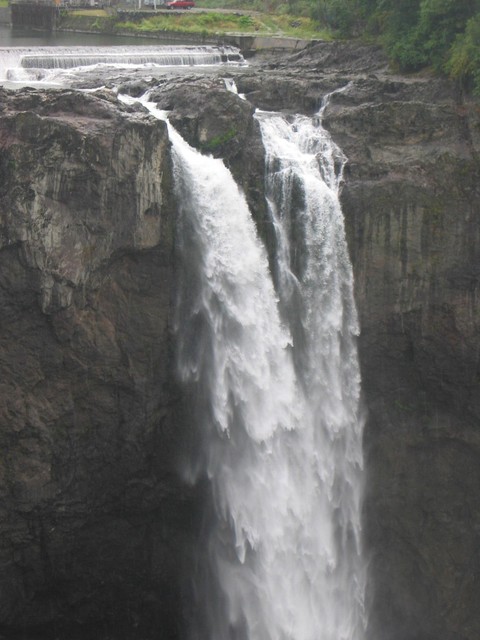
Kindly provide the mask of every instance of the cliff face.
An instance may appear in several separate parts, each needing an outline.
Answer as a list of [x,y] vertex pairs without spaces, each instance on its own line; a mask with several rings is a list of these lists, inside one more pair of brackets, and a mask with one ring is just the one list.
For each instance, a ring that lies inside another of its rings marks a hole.
[[173,215],[168,201],[170,170],[166,127],[146,116],[129,114],[113,99],[66,92],[37,93],[26,90],[13,94],[2,93],[0,117],[0,298],[0,511],[1,517],[0,632],[11,638],[17,632],[54,638],[67,626],[71,638],[77,626],[88,625],[96,638],[102,628],[141,628],[144,620],[164,627],[171,636],[178,621],[178,570],[182,535],[188,536],[192,516],[188,494],[174,475],[179,436],[171,419],[176,397],[172,381],[170,314],[173,278]]
[[344,195],[344,206],[356,279],[356,293],[362,329],[359,347],[368,417],[365,439],[368,479],[365,519],[373,588],[372,633],[379,638],[474,638],[480,636],[480,618],[474,603],[480,600],[478,540],[480,519],[477,491],[480,479],[480,389],[479,384],[480,292],[480,121],[478,105],[455,99],[450,87],[438,81],[394,79],[389,82],[370,78],[357,82],[343,93],[333,97],[326,123],[350,160]]
[[[2,96],[0,119],[0,297],[1,522],[0,630],[10,635],[23,628],[44,630],[47,638],[74,624],[109,630],[117,625],[115,638],[134,638],[134,629],[163,638],[182,637],[178,577],[196,530],[198,495],[180,482],[176,465],[187,435],[173,375],[171,314],[174,291],[174,204],[170,200],[170,164],[166,129],[140,111],[120,106],[111,93],[24,92]],[[380,51],[366,47],[321,44],[286,59],[272,57],[237,75],[237,85],[247,102],[225,89],[222,76],[165,78],[155,82],[154,97],[191,144],[225,159],[255,211],[261,235],[269,245],[273,236],[264,215],[262,148],[253,107],[314,113],[327,92],[345,87],[331,97],[323,120],[349,159],[342,195],[362,329],[359,345],[367,419],[365,438],[367,489],[365,508],[366,549],[370,566],[370,639],[375,640],[476,640],[480,635],[479,595],[480,467],[479,413],[480,115],[478,105],[456,96],[448,84],[428,77],[403,78],[390,75]],[[139,94],[148,83],[126,83],[122,90]]]

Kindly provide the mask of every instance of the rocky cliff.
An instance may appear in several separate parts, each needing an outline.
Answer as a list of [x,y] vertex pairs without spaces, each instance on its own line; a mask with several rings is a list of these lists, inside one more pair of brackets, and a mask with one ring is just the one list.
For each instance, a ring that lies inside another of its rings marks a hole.
[[[195,531],[199,497],[179,480],[176,463],[188,434],[180,417],[181,399],[175,386],[170,315],[174,293],[174,246],[175,204],[171,201],[168,144],[165,128],[140,110],[121,107],[112,93],[24,92],[3,96],[0,117],[0,196],[1,200],[0,339],[2,441],[0,510],[2,514],[0,619],[7,638],[25,628],[45,631],[45,638],[61,636],[62,624],[90,625],[96,638],[118,621],[115,638],[132,638],[137,627],[146,637],[182,638],[179,576]],[[247,100],[227,91],[221,74],[124,83],[122,90],[136,95],[154,83],[154,98],[192,145],[225,159],[255,210],[260,233],[271,250],[272,235],[263,211],[263,150],[253,115],[254,107],[314,114],[326,94],[343,86],[344,90],[332,95],[323,120],[349,158],[342,195],[362,329],[359,346],[367,421],[365,437],[367,488],[364,519],[370,570],[369,640],[477,640],[480,634],[479,532],[480,440],[479,430],[480,114],[478,104],[455,92],[448,83],[426,76],[400,77],[390,73],[379,49],[349,45],[320,44],[289,57],[269,57],[236,74],[237,87]]]
[[367,78],[334,99],[326,123],[350,159],[344,202],[356,279],[356,293],[361,319],[360,358],[369,417],[365,439],[368,475],[365,520],[371,565],[373,607],[371,621],[373,638],[472,639],[480,636],[480,617],[474,604],[480,600],[479,555],[480,512],[477,494],[480,478],[480,389],[479,385],[480,291],[480,114],[478,105],[453,94],[451,87],[433,79]]
[[163,627],[166,637],[175,637],[180,623],[178,569],[182,562],[182,537],[188,537],[194,515],[190,494],[177,480],[175,456],[180,444],[172,416],[176,405],[171,356],[171,304],[173,277],[173,213],[169,202],[170,164],[165,126],[145,115],[128,113],[113,96],[97,97],[71,92],[38,92],[24,90],[12,95],[2,91],[0,113],[0,422],[0,523],[0,636],[5,637],[77,637],[102,637],[103,630],[117,629],[115,638],[130,637],[134,628]]

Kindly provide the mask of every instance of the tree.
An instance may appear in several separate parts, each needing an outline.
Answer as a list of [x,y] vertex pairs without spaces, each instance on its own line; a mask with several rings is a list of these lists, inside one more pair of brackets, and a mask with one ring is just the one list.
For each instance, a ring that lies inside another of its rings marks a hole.
[[453,43],[458,35],[465,32],[467,22],[480,7],[480,3],[475,0],[430,0],[422,0],[420,9],[418,25],[415,30],[415,38],[418,48],[422,50],[427,61],[432,64],[438,70],[443,69]]
[[476,15],[468,20],[464,34],[458,35],[450,51],[450,57],[446,64],[445,68],[452,78],[468,88],[473,87],[474,92],[480,96],[480,11]]
[[318,20],[334,31],[338,32],[341,36],[349,36],[355,33],[359,24],[359,0],[320,0],[314,6],[311,16]]

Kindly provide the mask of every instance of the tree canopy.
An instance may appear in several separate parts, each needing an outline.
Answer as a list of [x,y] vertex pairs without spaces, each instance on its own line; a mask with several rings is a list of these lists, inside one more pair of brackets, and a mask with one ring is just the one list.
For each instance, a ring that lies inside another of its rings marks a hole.
[[381,36],[391,60],[401,71],[414,71],[426,66],[431,66],[438,71],[445,72],[480,95],[480,0],[311,0],[311,12],[316,18],[343,36],[361,35],[370,33]]

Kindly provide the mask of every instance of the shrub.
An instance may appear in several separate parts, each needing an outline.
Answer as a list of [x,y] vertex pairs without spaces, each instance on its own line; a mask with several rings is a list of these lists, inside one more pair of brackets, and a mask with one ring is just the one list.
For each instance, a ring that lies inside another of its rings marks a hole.
[[468,20],[464,34],[458,35],[450,51],[450,56],[445,66],[446,70],[452,78],[458,81],[464,86],[468,87],[472,87],[476,95],[480,95],[480,13]]

